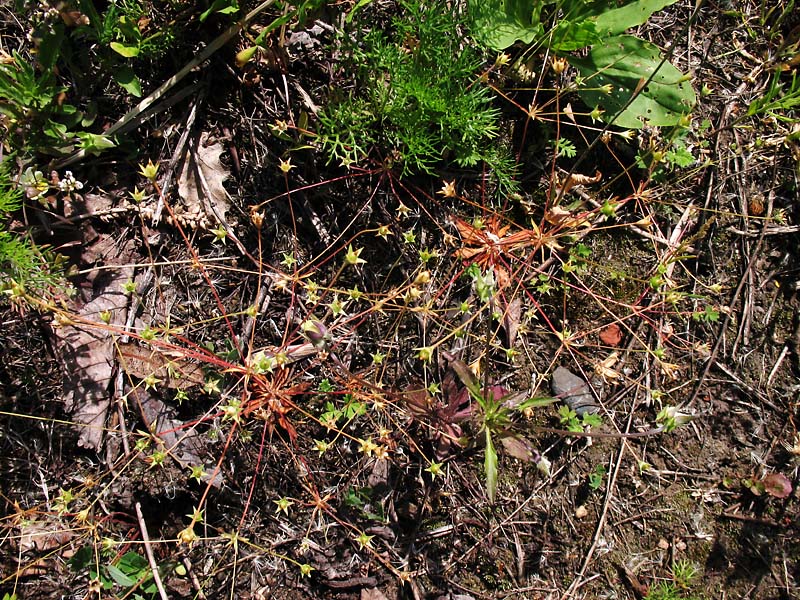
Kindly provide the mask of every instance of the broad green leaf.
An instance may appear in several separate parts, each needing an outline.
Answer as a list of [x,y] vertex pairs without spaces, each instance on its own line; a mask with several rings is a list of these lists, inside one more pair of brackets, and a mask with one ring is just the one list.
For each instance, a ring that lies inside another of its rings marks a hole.
[[138,46],[132,46],[123,44],[115,41],[110,43],[110,47],[116,52],[122,56],[126,58],[132,58],[138,56],[140,49]]
[[112,139],[100,134],[93,134],[85,132],[79,132],[75,134],[81,140],[80,147],[91,153],[96,153],[116,146],[116,143]]
[[[621,0],[622,5],[608,0],[565,0],[556,7],[554,2],[539,0],[470,0],[469,8],[473,21],[473,35],[482,43],[496,50],[502,50],[519,41],[528,44],[535,40],[543,41],[552,49],[559,52],[568,52],[589,46],[608,36],[622,33],[628,29],[642,24],[655,12],[678,0]],[[552,21],[553,29],[547,33],[544,26]]]
[[596,19],[597,31],[602,37],[620,34],[630,28],[639,26],[647,21],[651,15],[669,5],[673,4],[678,0],[638,0],[617,8],[612,8],[599,14]]
[[478,41],[495,50],[502,50],[511,46],[518,41],[528,44],[544,34],[544,29],[538,19],[533,20],[534,9],[530,0],[469,0],[469,10],[472,20],[472,26],[471,33]]
[[123,587],[129,588],[133,586],[137,583],[136,579],[130,577],[121,571],[120,569],[113,565],[108,565],[107,568],[110,577],[119,585]]
[[633,36],[622,35],[609,38],[606,42],[593,46],[585,58],[567,57],[570,63],[580,71],[584,83],[578,92],[584,102],[590,107],[599,107],[603,112],[602,118],[622,128],[640,128],[646,123],[655,126],[675,126],[682,117],[690,112],[696,101],[696,96],[688,78],[669,62],[662,62],[660,50],[654,45]]
[[93,563],[94,557],[93,546],[87,545],[82,547],[69,559],[67,563],[72,570],[76,571],[80,571],[88,568]]
[[42,130],[44,134],[48,136],[56,139],[63,140],[67,135],[68,129],[65,125],[51,121],[49,121],[44,125]]
[[126,91],[130,94],[136,97],[141,97],[142,93],[140,81],[131,68],[127,66],[123,66],[115,72],[113,77],[116,83],[122,87]]
[[485,428],[486,441],[485,456],[485,464],[484,462],[487,494],[490,504],[494,504],[495,499],[498,475],[497,466],[497,454],[494,448],[490,430]]
[[556,26],[552,32],[552,34],[548,34],[549,39],[548,44],[552,49],[558,52],[568,52],[584,48],[602,40],[597,32],[597,28],[594,22],[590,20],[586,20],[579,23],[574,23],[570,21],[562,20]]
[[138,578],[142,577],[149,569],[149,562],[142,556],[134,551],[128,551],[119,559],[118,566],[125,574],[134,575]]

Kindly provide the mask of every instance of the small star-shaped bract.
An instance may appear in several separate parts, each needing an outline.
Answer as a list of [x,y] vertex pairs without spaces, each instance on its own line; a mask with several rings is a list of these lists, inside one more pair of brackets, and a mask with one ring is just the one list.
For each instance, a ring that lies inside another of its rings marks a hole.
[[453,180],[448,182],[446,181],[441,189],[436,193],[448,198],[455,198],[457,195],[455,187],[455,180]]

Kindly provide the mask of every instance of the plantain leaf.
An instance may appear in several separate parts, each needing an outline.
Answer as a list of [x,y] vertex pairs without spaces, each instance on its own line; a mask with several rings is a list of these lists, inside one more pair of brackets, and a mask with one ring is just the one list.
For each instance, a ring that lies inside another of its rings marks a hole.
[[598,107],[604,111],[603,118],[622,128],[642,128],[646,122],[653,126],[668,126],[675,125],[690,112],[696,101],[696,96],[687,77],[669,62],[662,62],[660,51],[656,46],[633,36],[622,35],[609,38],[603,43],[592,47],[585,58],[567,57],[568,61],[579,70],[584,80],[582,88],[577,91],[584,102],[591,107]]
[[518,41],[528,44],[544,34],[544,29],[538,18],[534,18],[534,10],[530,1],[520,0],[469,0],[469,11],[472,18],[472,25],[471,32],[476,39],[483,44],[495,50],[502,50],[511,46]]
[[472,33],[478,41],[495,50],[502,50],[520,41],[528,45],[535,40],[543,41],[552,49],[558,52],[568,52],[589,46],[608,36],[620,34],[628,29],[642,24],[655,12],[678,0],[622,0],[623,6],[617,6],[620,2],[576,0],[565,0],[555,7],[553,2],[524,0],[469,0],[469,9],[472,19]]
[[602,12],[597,16],[595,21],[598,34],[605,36],[620,34],[630,28],[639,26],[647,21],[652,14],[669,5],[673,4],[678,0],[638,0],[617,8],[611,8]]

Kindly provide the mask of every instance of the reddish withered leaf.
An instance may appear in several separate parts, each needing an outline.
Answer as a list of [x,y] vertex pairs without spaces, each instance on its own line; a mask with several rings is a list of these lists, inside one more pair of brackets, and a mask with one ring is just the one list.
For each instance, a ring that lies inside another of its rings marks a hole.
[[782,499],[786,498],[792,493],[792,486],[790,480],[784,475],[780,473],[770,473],[764,477],[761,481],[766,492],[774,497]]
[[600,340],[604,343],[610,346],[618,346],[622,340],[623,336],[621,328],[615,323],[613,323],[604,328],[599,335]]

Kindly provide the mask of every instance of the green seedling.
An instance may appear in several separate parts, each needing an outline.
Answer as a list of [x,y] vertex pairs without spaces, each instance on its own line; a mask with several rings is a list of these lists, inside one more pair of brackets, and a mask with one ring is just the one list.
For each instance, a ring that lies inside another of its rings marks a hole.
[[540,470],[546,470],[550,463],[536,450],[531,442],[514,430],[512,416],[517,412],[522,412],[554,403],[557,399],[536,397],[518,401],[518,394],[509,394],[506,389],[498,385],[490,385],[483,389],[470,369],[461,360],[452,360],[449,365],[465,388],[460,392],[462,396],[470,398],[477,406],[475,417],[479,424],[479,435],[483,433],[485,445],[484,472],[487,493],[490,503],[494,503],[496,495],[498,476],[498,457],[495,443],[498,439],[507,452],[516,458],[535,463]]
[[719,319],[720,315],[719,311],[710,306],[706,306],[702,311],[693,312],[692,316],[693,320],[700,321],[708,323],[717,322]]
[[599,415],[592,413],[585,413],[580,416],[567,405],[562,405],[558,411],[560,423],[569,431],[579,433],[584,432],[591,427],[597,427],[602,424],[602,420]]
[[385,522],[385,518],[382,505],[376,504],[372,497],[373,489],[369,487],[364,487],[360,488],[350,487],[345,494],[343,500],[345,505],[358,511],[366,519],[378,522]]
[[338,405],[331,401],[326,401],[323,412],[320,417],[320,422],[329,427],[336,427],[341,421],[350,422],[357,417],[365,414],[367,410],[366,405],[361,401],[356,399],[353,394],[347,393],[342,398],[342,404]]
[[26,155],[32,155],[40,152],[48,154],[63,154],[71,150],[75,135],[72,131],[81,124],[82,118],[76,107],[64,101],[63,95],[68,89],[57,82],[52,70],[37,71],[31,61],[14,51],[12,62],[0,63],[0,111],[7,119],[5,127],[12,143],[12,147],[23,150]]
[[694,600],[699,597],[689,591],[699,573],[696,565],[690,561],[683,559],[675,562],[671,570],[671,581],[663,581],[651,586],[644,600]]
[[131,594],[133,598],[152,598],[157,596],[158,590],[153,578],[152,571],[148,562],[144,557],[133,551],[127,552],[117,559],[97,562],[95,550],[92,546],[83,546],[69,561],[70,567],[76,571],[87,571],[91,581],[99,581],[102,589],[108,591],[116,588],[122,590],[124,595]]
[[588,481],[589,487],[593,490],[598,490],[602,485],[603,479],[607,472],[607,468],[601,464],[596,466],[592,472],[588,476]]

